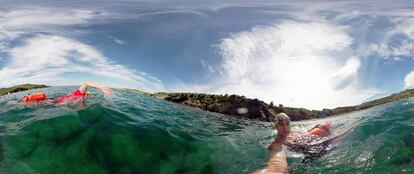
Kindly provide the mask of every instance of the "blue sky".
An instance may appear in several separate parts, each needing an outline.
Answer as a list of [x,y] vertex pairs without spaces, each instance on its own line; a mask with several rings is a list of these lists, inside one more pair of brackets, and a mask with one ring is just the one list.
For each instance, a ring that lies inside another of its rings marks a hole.
[[151,92],[163,91],[178,92],[199,92],[220,94],[233,93],[289,106],[318,109],[357,104],[414,86],[414,3],[409,1],[323,1],[181,1],[91,1],[87,3],[80,1],[50,1],[26,2],[0,1],[0,88],[25,83],[39,83],[51,85],[78,85],[88,79],[114,87],[129,87]]

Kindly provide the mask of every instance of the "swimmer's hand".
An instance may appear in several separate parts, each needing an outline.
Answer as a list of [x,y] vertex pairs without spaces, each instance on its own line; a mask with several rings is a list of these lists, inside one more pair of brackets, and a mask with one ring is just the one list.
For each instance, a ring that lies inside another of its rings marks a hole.
[[113,92],[111,88],[103,87],[102,86],[101,91],[106,95],[112,95]]

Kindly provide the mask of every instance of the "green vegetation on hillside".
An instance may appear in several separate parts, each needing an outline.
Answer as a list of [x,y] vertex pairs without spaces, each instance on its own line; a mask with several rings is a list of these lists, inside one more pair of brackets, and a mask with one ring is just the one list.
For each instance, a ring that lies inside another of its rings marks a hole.
[[375,100],[367,102],[364,103],[359,106],[366,108],[375,106],[388,103],[399,100],[407,98],[414,96],[414,89],[407,89],[401,92],[392,94],[392,95]]
[[32,89],[41,88],[49,87],[45,85],[27,84],[22,84],[24,85],[20,85],[7,88],[0,88],[0,96],[16,92],[18,92]]

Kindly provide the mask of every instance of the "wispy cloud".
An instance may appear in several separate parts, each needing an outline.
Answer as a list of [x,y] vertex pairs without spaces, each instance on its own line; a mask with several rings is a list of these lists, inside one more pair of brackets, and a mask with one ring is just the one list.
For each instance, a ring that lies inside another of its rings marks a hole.
[[[391,10],[386,11],[382,11],[378,14],[382,18],[389,19],[392,23],[393,27],[391,29],[384,32],[383,36],[380,36],[379,42],[369,44],[368,49],[366,50],[369,54],[373,55],[377,58],[382,58],[382,59],[398,61],[403,61],[406,59],[414,59],[414,12],[410,9],[400,9],[396,8]],[[404,88],[414,88],[414,70],[413,70],[406,75],[405,74],[404,83]]]
[[208,72],[213,73],[215,72],[214,68],[205,61],[202,59],[200,59],[200,60],[202,67],[208,70]]
[[[51,32],[73,25],[89,23],[98,14],[93,11],[83,10],[60,9],[44,8],[22,8],[6,11],[0,11],[0,51],[5,52],[10,56],[3,58],[4,65],[0,69],[0,86],[7,86],[25,83],[43,83],[53,85],[74,85],[68,82],[77,81],[64,75],[71,73],[84,74],[84,76],[93,77],[101,81],[113,82],[109,85],[120,87],[120,86],[137,87],[149,91],[156,91],[165,89],[161,81],[145,73],[137,71],[111,61],[110,58],[106,57],[93,47],[66,36],[58,35],[60,32]],[[22,44],[12,46],[8,43],[18,39]],[[21,38],[26,34],[30,34],[30,37]]]
[[70,25],[86,23],[96,15],[93,11],[85,10],[72,10],[56,8],[36,8],[23,8],[8,10],[0,11],[0,25],[5,28],[12,29],[26,29],[39,27],[42,28],[51,27],[47,25]]
[[111,78],[125,81],[125,84],[130,84],[138,86],[150,91],[163,89],[162,83],[151,76],[140,73],[110,61],[104,56],[92,47],[77,41],[71,39],[58,36],[46,36],[32,38],[27,40],[24,45],[13,48],[10,52],[10,57],[7,64],[0,70],[1,86],[7,86],[29,82],[34,83],[41,83],[52,84],[61,83],[61,76],[67,73],[87,73],[93,75],[100,76],[100,78]]
[[122,45],[126,42],[124,41],[119,39],[114,36],[110,35],[108,35],[108,38],[111,39],[116,43],[120,45]]
[[361,63],[357,57],[351,56],[346,52],[354,40],[346,32],[347,28],[326,23],[316,22],[303,22],[286,21],[272,26],[261,26],[255,27],[249,31],[234,34],[229,38],[223,39],[219,46],[223,58],[220,77],[214,81],[206,84],[191,86],[180,90],[197,90],[201,92],[224,93],[235,93],[278,103],[282,103],[288,106],[305,107],[315,109],[355,104],[378,93],[376,89],[361,89],[358,85],[358,71]]
[[34,34],[37,32],[53,32],[57,27],[87,23],[91,19],[96,16],[93,11],[81,10],[59,9],[49,8],[26,7],[24,8],[13,8],[9,10],[0,10],[0,51],[4,51],[8,50],[10,45],[9,43],[14,40],[25,34]]
[[[379,42],[369,44],[367,52],[376,56],[376,57],[391,60],[400,60],[403,58],[410,58],[414,53],[414,13],[410,14],[412,16],[396,17],[396,14],[395,14],[385,13],[390,16],[383,17],[389,19],[393,22],[394,27],[390,30],[384,32],[383,36],[380,36]],[[408,15],[406,12],[401,15]]]

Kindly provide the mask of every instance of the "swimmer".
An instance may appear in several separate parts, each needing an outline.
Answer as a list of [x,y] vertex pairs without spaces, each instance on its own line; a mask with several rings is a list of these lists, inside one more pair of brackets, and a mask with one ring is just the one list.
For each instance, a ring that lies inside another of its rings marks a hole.
[[290,135],[289,135],[285,144],[288,148],[288,150],[293,151],[304,154],[304,161],[311,160],[321,157],[334,147],[332,145],[339,142],[343,136],[341,135],[332,135],[330,128],[331,128],[331,123],[327,122],[328,123],[318,124],[306,132],[305,133],[297,131],[291,131]]
[[268,174],[273,173],[271,174],[278,173],[276,174],[283,173],[287,173],[288,171],[288,166],[286,157],[286,153],[284,152],[282,147],[286,142],[290,132],[290,118],[284,113],[280,113],[275,116],[274,122],[275,128],[278,132],[277,136],[273,142],[268,146],[269,154],[267,165],[264,169],[256,170],[258,171],[253,172],[253,174]]
[[89,86],[90,87],[98,89],[104,94],[107,95],[111,95],[112,93],[112,89],[90,81],[86,81],[88,82],[83,83],[80,87],[71,93],[68,94],[64,96],[59,97],[53,100],[47,99],[45,93],[36,93],[28,94],[24,96],[22,101],[26,103],[29,102],[43,102],[41,101],[56,103],[73,102],[82,101],[87,98],[88,94],[87,90]]
[[318,124],[316,125],[305,133],[297,131],[291,131],[287,140],[285,144],[290,147],[299,145],[303,145],[302,146],[307,144],[318,138],[326,137],[330,135],[331,133],[330,129],[331,127],[331,123],[329,122],[327,122],[323,124]]

